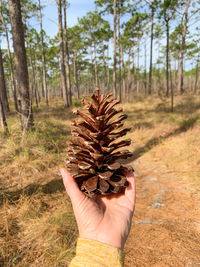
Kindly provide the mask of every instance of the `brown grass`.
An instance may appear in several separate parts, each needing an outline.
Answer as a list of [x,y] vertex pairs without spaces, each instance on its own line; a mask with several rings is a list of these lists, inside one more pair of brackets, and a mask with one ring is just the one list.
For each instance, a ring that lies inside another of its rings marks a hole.
[[[64,166],[66,142],[70,137],[69,127],[72,117],[70,109],[64,110],[60,101],[54,98],[47,108],[43,103],[39,109],[34,108],[35,113],[35,131],[22,137],[18,118],[14,113],[8,117],[9,137],[0,132],[0,267],[4,264],[8,266],[67,266],[73,256],[77,234],[77,230],[70,202],[65,193],[59,172],[59,167]],[[160,185],[170,190],[174,187],[178,188],[177,192],[172,192],[165,201],[169,206],[160,208],[155,218],[167,224],[161,225],[148,225],[136,224],[130,236],[126,251],[126,266],[184,266],[182,258],[174,262],[179,265],[172,264],[167,258],[180,252],[185,247],[184,242],[189,242],[191,258],[191,263],[195,262],[195,257],[199,251],[194,249],[196,242],[198,221],[195,213],[189,218],[189,209],[194,208],[190,201],[191,194],[197,194],[200,187],[200,137],[200,105],[195,97],[182,96],[175,99],[175,113],[171,114],[169,100],[157,98],[147,98],[142,101],[136,101],[124,104],[124,110],[130,115],[126,124],[132,126],[132,130],[129,136],[133,139],[132,149],[134,154],[130,162],[136,164],[135,168],[138,176],[138,193],[139,199],[136,208],[135,220],[149,219],[148,214],[153,218],[154,214],[149,213],[149,207],[154,195],[158,194]],[[185,201],[187,218],[184,223],[180,223],[176,214],[180,216],[184,214],[176,212],[176,206],[180,198]],[[160,184],[145,184],[146,177],[155,175],[155,171]],[[197,227],[190,227],[190,221],[195,222]],[[191,234],[194,239],[188,239]],[[177,237],[177,242],[171,240]],[[167,242],[170,247],[166,250]],[[166,212],[172,217],[166,216]],[[163,177],[168,177],[165,181]]]

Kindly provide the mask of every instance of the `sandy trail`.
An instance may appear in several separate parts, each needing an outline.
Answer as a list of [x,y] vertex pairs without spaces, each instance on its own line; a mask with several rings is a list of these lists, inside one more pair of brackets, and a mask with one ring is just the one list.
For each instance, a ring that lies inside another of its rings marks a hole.
[[200,267],[200,193],[198,189],[180,178],[175,180],[172,173],[168,172],[164,172],[157,167],[155,169],[145,168],[142,158],[133,163],[136,175],[137,195],[136,207],[134,217],[133,226],[126,245],[125,251],[126,255],[125,262],[125,266],[133,267],[152,266],[162,267],[166,266],[187,267]]

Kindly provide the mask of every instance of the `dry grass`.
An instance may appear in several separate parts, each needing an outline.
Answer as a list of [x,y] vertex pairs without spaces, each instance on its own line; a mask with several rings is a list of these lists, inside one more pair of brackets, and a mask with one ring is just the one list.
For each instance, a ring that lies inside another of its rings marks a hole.
[[[35,124],[35,131],[22,136],[19,125],[19,120],[14,113],[8,117],[8,124],[10,131],[9,137],[0,132],[0,266],[7,263],[11,266],[67,266],[74,253],[77,231],[75,222],[70,203],[66,196],[59,172],[59,167],[64,165],[66,142],[70,137],[69,128],[72,117],[70,110],[64,110],[60,101],[55,99],[50,102],[49,108],[42,104],[39,109],[34,108]],[[165,99],[156,98],[153,100],[149,98],[142,101],[135,101],[125,104],[123,109],[130,115],[126,124],[132,126],[132,130],[129,135],[133,140],[132,148],[134,152],[131,162],[140,159],[146,169],[153,168],[159,170],[163,173],[173,173],[174,179],[179,180],[198,188],[200,184],[200,160],[199,156],[200,138],[200,106],[196,98],[184,96],[175,98],[176,105],[174,114],[169,112],[169,102]],[[144,260],[147,264],[137,266],[148,266],[148,257]],[[148,237],[153,239],[152,229]],[[132,266],[128,257],[127,266]],[[138,237],[137,242],[141,242]]]

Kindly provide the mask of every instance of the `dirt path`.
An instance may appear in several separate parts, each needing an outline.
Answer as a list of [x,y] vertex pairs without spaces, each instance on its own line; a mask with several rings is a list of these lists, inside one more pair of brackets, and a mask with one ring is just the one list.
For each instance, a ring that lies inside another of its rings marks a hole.
[[181,179],[175,179],[172,173],[162,170],[155,166],[155,169],[147,169],[144,165],[142,158],[133,163],[136,175],[137,191],[137,199],[133,225],[125,250],[126,253],[125,266],[133,267],[136,266],[140,267],[145,266],[167,267],[171,266],[182,267],[200,267],[200,192],[187,182]]

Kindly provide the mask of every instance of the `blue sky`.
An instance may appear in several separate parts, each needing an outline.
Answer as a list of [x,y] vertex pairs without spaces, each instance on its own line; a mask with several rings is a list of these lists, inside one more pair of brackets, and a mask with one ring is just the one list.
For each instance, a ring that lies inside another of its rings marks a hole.
[[[56,4],[56,0],[41,0],[41,4],[45,6],[43,10],[43,27],[46,32],[48,36],[53,37],[58,33],[58,13]],[[68,27],[72,27],[73,26],[77,23],[78,19],[84,16],[85,16],[88,11],[92,11],[95,9],[94,0],[68,0],[70,3],[69,9],[68,7],[67,12],[67,17]],[[33,18],[30,22],[31,26],[35,28],[39,31],[39,20],[35,18]],[[154,63],[155,63],[158,53],[156,44],[155,46],[154,44],[154,54],[153,59]],[[143,66],[144,60],[144,51],[141,51],[141,57],[140,62]],[[106,19],[108,19],[111,24],[111,27],[113,27],[113,20],[110,15],[110,17],[106,15]],[[150,43],[148,38],[147,43],[147,57],[149,57],[149,49]],[[6,43],[4,38],[2,41],[2,48],[7,48]],[[112,58],[112,43],[113,41],[111,39],[110,44],[110,55]],[[165,45],[165,38],[161,40],[161,45]],[[126,14],[125,19],[126,19],[130,16]],[[187,61],[186,67],[188,68],[190,64],[189,65]],[[149,63],[149,61],[147,58],[147,62]],[[37,2],[37,0],[34,1]],[[12,48],[12,43],[11,46]]]
[[[57,7],[55,3],[57,1],[53,0],[41,0],[41,5],[45,6],[44,7],[42,14],[43,12],[43,27],[46,32],[48,36],[53,37],[58,33],[58,14]],[[85,16],[88,11],[92,11],[95,9],[94,0],[86,0],[88,1],[80,0],[70,0],[70,5],[68,9],[67,10],[67,19],[68,25],[69,27],[73,26],[77,23],[78,19],[78,17],[80,17]],[[35,29],[39,30],[39,21],[34,18],[30,22],[32,27],[37,28]],[[2,48],[6,48],[6,42],[4,38],[2,41]]]
[[[68,25],[69,27],[74,26],[77,22],[78,17],[81,17],[85,15],[89,11],[91,11],[95,9],[94,0],[86,0],[88,1],[80,0],[72,0],[68,2],[70,2],[70,6],[67,10],[67,19]],[[58,22],[57,8],[55,4],[52,4],[48,3],[43,11],[44,17],[44,29],[47,33],[49,36],[53,37],[58,31],[57,20]],[[42,3],[48,2],[43,0],[41,2]],[[52,3],[55,1],[51,1]]]

